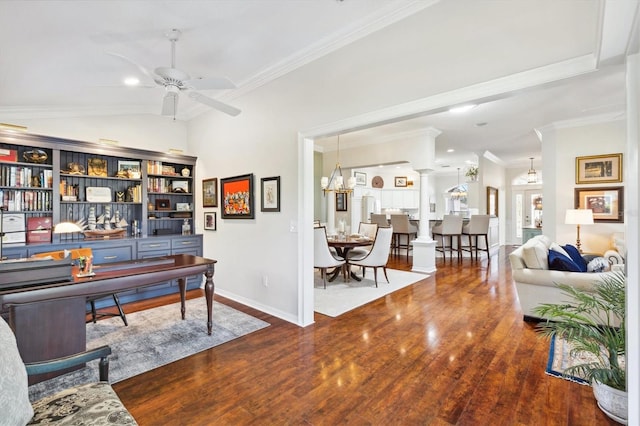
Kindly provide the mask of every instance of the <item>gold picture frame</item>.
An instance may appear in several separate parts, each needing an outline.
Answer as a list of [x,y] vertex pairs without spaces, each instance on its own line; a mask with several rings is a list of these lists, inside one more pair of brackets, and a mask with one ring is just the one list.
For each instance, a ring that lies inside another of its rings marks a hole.
[[622,153],[576,157],[576,184],[611,183],[623,181]]

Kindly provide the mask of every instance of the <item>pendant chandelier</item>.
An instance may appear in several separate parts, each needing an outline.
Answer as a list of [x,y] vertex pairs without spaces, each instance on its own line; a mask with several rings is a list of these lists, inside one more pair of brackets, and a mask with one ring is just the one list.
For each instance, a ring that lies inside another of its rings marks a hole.
[[467,197],[467,193],[465,187],[460,185],[460,168],[457,168],[457,174],[458,172],[457,179],[457,186],[452,190],[451,195],[451,199],[458,200],[462,199]]
[[528,172],[527,178],[527,182],[531,184],[533,184],[537,183],[537,173],[535,169],[533,167],[533,157],[530,157],[531,165],[531,166]]
[[324,195],[328,192],[344,193],[347,194],[352,195],[354,187],[356,186],[356,181],[355,177],[348,177],[347,184],[345,187],[345,182],[340,164],[340,140],[338,134],[337,145],[337,160],[336,165],[330,177],[323,176],[321,179],[321,185]]

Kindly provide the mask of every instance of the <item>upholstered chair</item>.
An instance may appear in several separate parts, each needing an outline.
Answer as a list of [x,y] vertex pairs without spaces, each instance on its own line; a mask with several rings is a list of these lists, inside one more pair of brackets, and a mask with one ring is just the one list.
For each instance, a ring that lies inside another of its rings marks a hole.
[[344,259],[333,254],[330,251],[327,239],[326,228],[321,226],[314,228],[314,268],[320,269],[325,289],[326,289],[326,280],[327,268],[333,268],[342,267],[345,263]]
[[[366,237],[372,241],[372,245],[375,239],[378,226],[376,223],[372,223],[360,222],[358,230],[358,235]],[[357,258],[362,257],[367,254],[371,250],[372,246],[355,247],[351,249],[348,253],[348,258]]]
[[349,260],[349,265],[362,266],[363,276],[364,279],[366,267],[373,268],[375,285],[378,287],[377,278],[377,269],[382,267],[387,283],[389,282],[386,270],[386,266],[390,252],[393,233],[393,227],[379,227],[377,231],[374,243],[372,248],[368,254],[360,258],[354,258]]
[[[441,224],[437,225],[432,228],[432,236],[437,242],[439,238],[440,244],[436,246],[436,250],[443,253],[443,257],[446,261],[446,252],[449,251],[451,261],[453,255],[453,251],[456,251],[458,255],[458,260],[460,261],[462,257],[461,245],[462,245],[461,239],[463,223],[463,219],[462,216],[456,215],[445,215]],[[456,241],[456,245],[453,245],[454,237]]]
[[[468,245],[462,246],[462,250],[469,252],[472,260],[475,252],[475,259],[478,260],[478,251],[486,251],[489,262],[491,259],[489,248],[488,232],[489,232],[490,215],[472,215],[468,224],[464,225],[462,231],[462,235],[467,237],[468,241]],[[484,246],[480,246],[478,241],[479,237],[484,237]]]
[[[109,347],[105,346],[78,354],[53,360],[24,364],[20,355],[15,337],[9,325],[0,316],[0,390],[0,424],[8,425],[57,424],[82,425],[136,425],[137,423],[123,405],[117,395],[108,383],[108,355],[112,353]],[[48,373],[80,365],[99,358],[100,381],[96,383],[82,384],[65,389],[37,401],[32,404],[29,399],[28,382],[28,375]]]
[[386,227],[390,226],[386,216],[386,214],[371,214],[371,223],[374,223],[378,225],[378,227]]

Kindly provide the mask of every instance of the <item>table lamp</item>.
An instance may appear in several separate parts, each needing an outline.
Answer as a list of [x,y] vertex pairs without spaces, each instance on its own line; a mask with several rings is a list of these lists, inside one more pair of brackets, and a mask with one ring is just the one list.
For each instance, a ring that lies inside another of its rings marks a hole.
[[591,209],[567,209],[565,217],[565,224],[575,224],[577,229],[577,233],[576,246],[579,252],[582,253],[580,239],[580,226],[594,223],[593,217],[593,213]]

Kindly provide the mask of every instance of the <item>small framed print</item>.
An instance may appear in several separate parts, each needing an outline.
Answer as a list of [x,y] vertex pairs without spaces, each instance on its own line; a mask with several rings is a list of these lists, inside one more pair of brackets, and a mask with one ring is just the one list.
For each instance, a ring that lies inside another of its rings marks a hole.
[[624,223],[624,208],[623,187],[592,187],[590,188],[576,188],[574,194],[574,204],[576,209],[591,209],[593,213],[594,222]]
[[367,174],[363,172],[354,172],[354,176],[356,180],[356,185],[363,186],[365,186],[367,182]]
[[218,207],[218,199],[217,190],[218,178],[211,178],[209,179],[205,179],[202,181],[203,201],[203,207]]
[[280,176],[276,177],[261,178],[261,212],[280,212]]
[[171,204],[169,199],[156,199],[155,202],[155,209],[158,210],[171,210]]
[[395,179],[395,187],[407,187],[407,177],[400,177],[396,176]]
[[576,184],[603,183],[622,182],[622,153],[611,154],[591,156],[576,157]]
[[347,198],[347,194],[345,193],[336,193],[336,211],[348,211]]
[[140,161],[118,160],[118,174],[122,174],[131,178],[141,178],[141,166]]
[[87,160],[88,164],[87,171],[88,169],[88,176],[107,177],[108,175],[107,163],[106,159],[98,158],[90,158]]
[[217,229],[217,223],[216,212],[205,212],[204,215],[204,229],[207,230],[216,231]]

